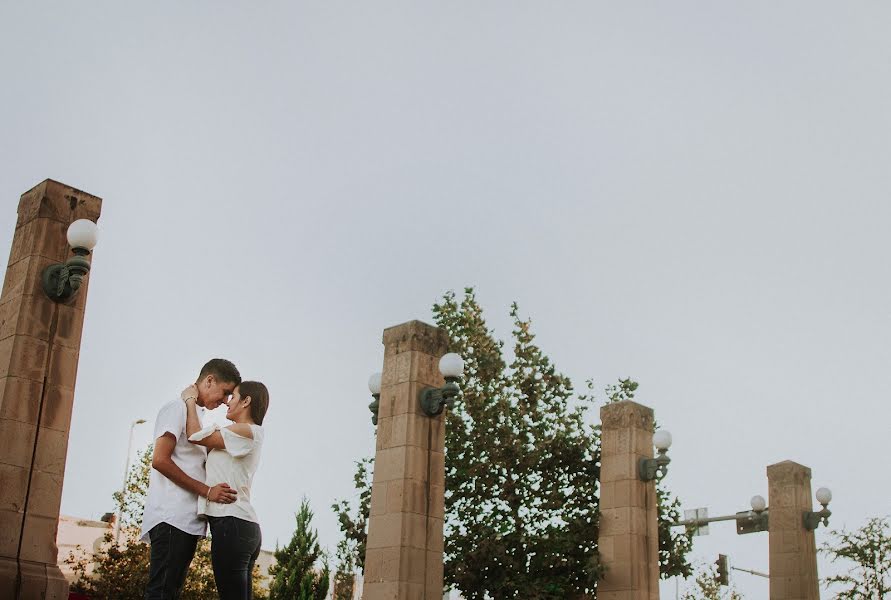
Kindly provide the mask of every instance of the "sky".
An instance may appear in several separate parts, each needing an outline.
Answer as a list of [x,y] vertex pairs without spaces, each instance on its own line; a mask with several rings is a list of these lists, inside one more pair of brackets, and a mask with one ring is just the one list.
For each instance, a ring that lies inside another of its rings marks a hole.
[[[432,320],[430,307],[443,293],[474,285],[497,336],[509,337],[511,301],[532,321],[540,346],[578,387],[592,377],[600,388],[629,375],[641,383],[637,397],[674,436],[668,484],[688,508],[707,507],[712,516],[745,510],[752,494],[767,496],[766,465],[789,459],[813,468],[813,484],[833,489],[831,528],[859,528],[869,517],[888,515],[891,480],[885,476],[891,380],[891,240],[891,110],[891,5],[878,2],[507,2],[21,3],[5,0],[0,8],[0,248],[10,247],[19,195],[48,177],[104,198],[99,244],[94,253],[62,504],[63,514],[95,518],[112,509],[111,495],[121,484],[131,422],[153,417],[215,355],[232,359],[245,377],[266,382],[271,394],[264,458],[252,492],[267,549],[288,541],[301,496],[311,501],[321,542],[332,551],[340,536],[330,503],[352,495],[353,462],[374,450],[366,378],[382,366],[381,330],[412,319]],[[732,524],[717,524],[695,542],[694,559],[710,563],[723,552],[736,567],[768,571],[767,535],[736,536]],[[767,597],[767,580],[734,572],[736,586],[751,598]],[[135,448],[151,442],[151,422],[135,428]],[[674,583],[665,583],[662,597],[674,598]],[[820,559],[821,576],[838,568]]]

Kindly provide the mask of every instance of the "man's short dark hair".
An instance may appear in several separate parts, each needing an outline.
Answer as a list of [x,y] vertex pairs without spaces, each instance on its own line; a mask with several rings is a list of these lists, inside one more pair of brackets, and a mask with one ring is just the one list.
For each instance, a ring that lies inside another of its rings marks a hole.
[[200,381],[209,375],[213,375],[219,381],[225,383],[230,383],[237,385],[241,383],[241,377],[239,372],[235,365],[230,361],[222,358],[214,358],[207,362],[202,368],[199,374],[198,380]]

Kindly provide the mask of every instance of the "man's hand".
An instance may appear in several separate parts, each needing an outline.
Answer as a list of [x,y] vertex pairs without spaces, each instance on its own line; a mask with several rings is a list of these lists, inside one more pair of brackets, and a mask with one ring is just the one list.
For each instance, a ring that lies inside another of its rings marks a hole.
[[209,488],[207,498],[210,501],[225,504],[229,504],[236,501],[237,491],[225,483],[221,483]]
[[198,389],[195,384],[191,384],[182,391],[181,398],[184,402],[190,399],[198,399]]

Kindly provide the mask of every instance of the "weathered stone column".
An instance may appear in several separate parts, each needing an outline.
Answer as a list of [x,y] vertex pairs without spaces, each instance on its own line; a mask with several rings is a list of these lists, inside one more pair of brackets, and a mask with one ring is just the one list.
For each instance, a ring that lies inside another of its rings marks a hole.
[[604,577],[598,582],[597,600],[659,600],[658,529],[655,481],[641,482],[638,473],[639,459],[653,457],[653,442],[654,414],[652,409],[631,401],[620,401],[601,407],[602,435],[599,549],[601,562],[605,569]]
[[63,262],[71,256],[65,233],[70,223],[81,218],[98,221],[102,199],[47,179],[20,198],[16,228],[0,301],[0,597],[21,600],[66,600],[69,588],[57,565],[56,537],[78,360],[89,275],[70,304],[56,304],[42,292],[41,275],[47,265]]
[[447,351],[448,337],[444,331],[418,321],[412,321],[385,330],[383,336],[385,351],[380,402],[363,590],[363,600],[441,600],[443,593],[444,444],[444,415],[429,418],[420,411],[418,395],[426,387],[442,387],[444,381],[438,370],[438,360]]
[[767,467],[769,502],[769,580],[771,600],[819,600],[819,590],[814,532],[804,529],[803,512],[813,510],[811,491],[811,469],[791,461],[785,461]]

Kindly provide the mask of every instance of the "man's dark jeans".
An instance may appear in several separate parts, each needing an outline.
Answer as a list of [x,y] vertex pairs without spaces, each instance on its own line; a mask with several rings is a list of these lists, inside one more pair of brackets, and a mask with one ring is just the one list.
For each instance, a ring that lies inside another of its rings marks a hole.
[[191,535],[166,523],[160,523],[150,530],[149,535],[151,546],[151,560],[149,574],[149,579],[144,596],[145,600],[179,600],[189,567],[194,555],[199,536]]
[[252,596],[252,571],[260,551],[261,535],[259,524],[234,517],[226,517],[208,517],[211,530],[211,557],[217,590],[221,600],[250,600]]

